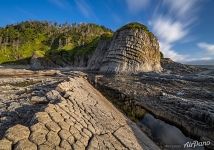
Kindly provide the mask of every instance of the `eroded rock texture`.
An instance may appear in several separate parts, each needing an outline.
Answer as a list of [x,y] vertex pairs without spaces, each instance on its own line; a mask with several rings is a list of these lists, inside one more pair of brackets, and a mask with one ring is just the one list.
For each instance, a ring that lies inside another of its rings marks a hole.
[[87,80],[81,77],[72,77],[61,83],[55,88],[51,89],[42,96],[41,93],[40,98],[48,99],[50,102],[42,107],[35,113],[33,117],[29,118],[30,123],[26,124],[16,124],[7,129],[3,137],[0,141],[0,149],[24,149],[29,150],[40,149],[44,150],[53,149],[93,149],[140,149],[152,149],[156,150],[159,149],[152,141],[141,132],[139,128],[121,113],[91,85],[87,81]]
[[163,74],[156,74],[146,73],[142,74],[128,76],[97,76],[95,83],[96,87],[106,95],[114,102],[122,104],[129,104],[130,108],[134,108],[133,112],[136,112],[136,106],[144,108],[156,116],[160,118],[168,121],[176,125],[185,131],[190,135],[197,137],[200,141],[208,141],[212,142],[210,146],[212,150],[214,147],[214,110],[213,112],[214,104],[214,80],[213,76],[195,75],[188,75],[184,76]]
[[162,70],[160,63],[160,59],[159,44],[157,40],[154,36],[153,34],[146,30],[142,29],[134,29],[136,28],[130,29],[131,28],[122,27],[125,29],[119,29],[114,35],[106,56],[103,61],[101,65],[100,71],[110,73],[115,73],[144,72],[148,72],[153,71],[158,72]]
[[[63,81],[63,79],[62,78],[58,78],[42,77],[44,76],[38,77],[28,77],[28,75],[21,75],[24,77],[15,77],[17,78],[10,77],[4,78],[0,78],[0,137],[1,139],[7,129],[17,124],[28,125],[30,122],[35,113],[39,111],[47,105],[47,104],[51,101],[44,96],[49,90],[50,90],[56,87],[56,85]],[[25,72],[24,70],[22,73]]]
[[190,65],[180,64],[182,63],[175,62],[169,58],[162,58],[161,61],[161,66],[163,67],[164,71],[168,73],[180,75],[183,74],[191,74],[200,72],[208,70],[206,69]]

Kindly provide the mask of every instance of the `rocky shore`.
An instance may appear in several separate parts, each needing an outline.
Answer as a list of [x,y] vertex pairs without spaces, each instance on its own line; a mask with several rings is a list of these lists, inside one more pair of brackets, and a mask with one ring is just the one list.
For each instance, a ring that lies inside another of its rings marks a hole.
[[[110,101],[129,118],[135,121],[144,115],[145,110],[151,113],[155,116],[173,124],[180,128],[188,135],[202,141],[209,141],[213,144],[214,130],[214,116],[213,112],[214,104],[214,83],[214,77],[211,75],[201,75],[200,73],[179,75],[163,73],[144,73],[128,75],[117,75],[93,73],[85,73],[77,71],[61,70],[34,71],[19,69],[5,69],[5,72],[0,72],[0,139],[0,149],[27,149],[30,147],[33,149],[55,149],[59,148],[70,149],[100,149],[105,148],[118,149],[159,149],[140,129],[135,123],[128,119],[109,102]],[[209,145],[209,148],[213,149],[213,145]]]
[[[163,58],[162,54],[159,50],[159,44],[157,38],[150,32],[146,26],[138,23],[131,23],[122,27],[113,33],[113,37],[103,36],[96,41],[97,45],[93,44],[88,46],[88,51],[84,52],[86,45],[82,45],[74,50],[80,54],[72,55],[66,52],[61,52],[58,58],[52,53],[54,60],[51,64],[44,55],[33,55],[30,66],[24,67],[21,69],[6,67],[0,67],[0,149],[7,150],[13,149],[20,150],[74,149],[80,150],[91,149],[109,149],[152,150],[165,149],[167,145],[160,145],[163,143],[154,143],[152,135],[147,132],[147,136],[142,128],[134,122],[138,122],[145,116],[171,124],[179,128],[187,135],[188,139],[195,139],[203,142],[209,141],[210,145],[206,145],[206,149],[214,149],[214,70],[208,69],[178,63],[168,58]],[[181,142],[179,146],[179,150],[184,148]],[[167,149],[173,149],[173,145],[168,145]],[[72,57],[73,63],[69,61]],[[56,65],[61,63],[66,65]],[[183,133],[181,137],[185,137]],[[27,70],[30,68],[34,70]]]
[[[134,110],[128,110],[135,113],[137,107],[141,107],[146,110],[153,114],[157,117],[176,125],[182,129],[185,133],[202,141],[209,141],[212,143],[209,147],[213,148],[214,140],[214,111],[213,113],[214,105],[214,76],[198,75],[175,75],[167,74],[145,73],[130,76],[118,75],[115,76],[101,75],[94,77],[94,85],[105,95],[111,99],[115,104],[115,101],[120,101],[119,105],[126,104]],[[127,112],[126,108],[123,112]]]
[[0,134],[1,138],[0,143],[0,149],[8,150],[9,149],[24,149],[28,150],[41,149],[45,150],[50,149],[140,149],[155,150],[159,149],[137,126],[120,112],[85,79],[86,74],[75,72],[67,72],[67,77],[63,76],[57,76],[47,77],[41,76],[33,77],[23,76],[22,78],[2,77],[0,79],[0,96],[0,126],[1,130]]

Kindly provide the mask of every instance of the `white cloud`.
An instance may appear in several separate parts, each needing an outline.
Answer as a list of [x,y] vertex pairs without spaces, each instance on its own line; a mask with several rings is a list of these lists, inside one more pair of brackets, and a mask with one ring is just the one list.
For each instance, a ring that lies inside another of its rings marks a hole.
[[170,7],[169,9],[170,13],[174,14],[175,15],[181,19],[185,19],[186,21],[185,17],[186,18],[192,17],[192,14],[196,13],[196,11],[197,11],[199,7],[198,6],[198,2],[199,4],[200,0],[176,0],[178,1],[172,0],[164,0],[164,3]]
[[198,57],[196,58],[190,58],[185,62],[196,61],[204,61],[207,60],[205,61],[212,60],[214,59],[211,57]]
[[202,42],[197,44],[199,48],[200,48],[206,51],[207,55],[214,55],[214,44],[210,44],[205,42]]
[[126,0],[126,3],[130,12],[133,13],[139,13],[142,9],[146,8],[149,4],[150,0]]
[[188,59],[185,61],[184,62],[185,64],[200,65],[214,65],[214,58],[210,57],[195,57],[197,58],[192,58]]
[[173,50],[171,45],[166,42],[162,43],[161,41],[160,43],[161,50],[164,54],[164,57],[169,58],[170,58],[175,61],[179,61],[180,62],[185,60],[185,58],[186,60],[188,56],[184,55],[182,55],[178,53],[174,50]]
[[156,17],[158,18],[154,20],[151,25],[152,25],[153,30],[158,37],[160,42],[160,48],[162,52],[163,52],[165,57],[168,57],[174,60],[175,61],[183,61],[187,56],[180,54],[174,50],[172,48],[174,43],[180,40],[186,36],[188,32],[188,30],[185,30],[184,26],[178,21],[172,21],[171,18],[165,17],[165,18],[161,16],[160,17]]
[[163,2],[158,5],[153,15],[153,17],[150,21],[153,31],[157,36],[161,44],[160,45],[161,49],[166,57],[169,57],[176,61],[183,61],[188,58],[190,57],[188,56],[183,54],[179,54],[179,52],[174,50],[173,51],[173,46],[178,42],[180,42],[188,37],[188,33],[189,34],[191,29],[191,25],[196,21],[196,15],[197,11],[195,11],[198,5],[197,5],[200,0],[176,0],[178,1],[172,0],[163,0]]
[[160,18],[157,18],[154,22],[153,29],[155,33],[156,33],[159,38],[160,39],[165,42],[170,43],[177,41],[181,39],[186,35],[187,35],[187,31],[185,30],[184,29],[183,25],[179,22],[174,22],[168,18],[158,17]]

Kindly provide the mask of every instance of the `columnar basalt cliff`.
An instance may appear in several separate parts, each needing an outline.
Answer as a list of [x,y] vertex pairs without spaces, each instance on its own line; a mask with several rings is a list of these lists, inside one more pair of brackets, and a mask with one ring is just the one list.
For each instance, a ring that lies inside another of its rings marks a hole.
[[114,73],[147,72],[154,71],[159,73],[162,69],[160,63],[160,57],[159,44],[157,38],[150,32],[148,30],[144,25],[137,23],[130,23],[117,30],[114,35],[106,56],[104,58],[100,68],[100,72]]

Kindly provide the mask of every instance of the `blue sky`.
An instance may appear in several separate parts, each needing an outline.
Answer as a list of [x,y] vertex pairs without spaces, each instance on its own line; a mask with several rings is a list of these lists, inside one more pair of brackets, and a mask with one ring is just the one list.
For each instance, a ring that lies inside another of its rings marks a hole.
[[210,60],[214,59],[214,0],[0,0],[0,26],[5,26],[5,25],[27,20],[43,20],[52,21],[60,23],[71,23],[75,22],[79,23],[84,22],[90,22],[100,24],[112,29],[115,30],[121,26],[129,22],[136,21],[140,22],[148,26],[151,31],[157,36],[160,42],[161,49],[167,57],[171,57],[173,60],[184,62],[198,60]]

